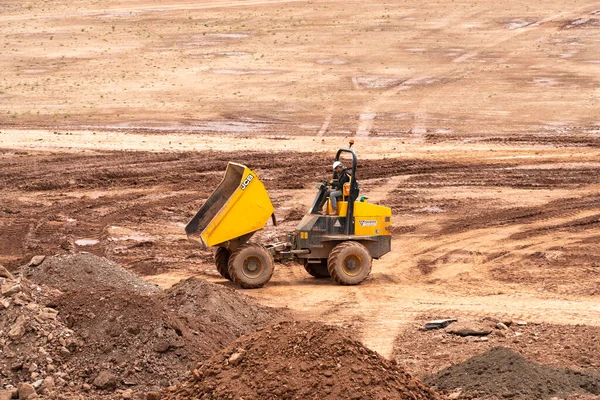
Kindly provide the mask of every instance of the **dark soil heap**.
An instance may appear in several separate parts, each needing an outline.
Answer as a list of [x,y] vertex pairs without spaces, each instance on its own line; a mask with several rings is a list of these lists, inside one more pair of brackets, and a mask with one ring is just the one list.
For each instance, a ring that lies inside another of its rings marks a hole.
[[350,338],[339,328],[311,322],[286,322],[277,324],[265,330],[240,338],[220,353],[204,363],[200,363],[187,381],[178,386],[175,391],[165,394],[165,399],[214,399],[229,398],[260,399],[409,399],[440,399],[436,393],[412,377],[393,361],[389,361]]
[[473,357],[462,363],[450,367],[428,377],[423,380],[439,389],[452,390],[461,388],[463,392],[462,398],[476,398],[482,396],[496,396],[500,398],[541,399],[578,393],[600,395],[600,375],[564,369],[553,368],[530,362],[514,351],[503,347],[495,347],[480,355]]

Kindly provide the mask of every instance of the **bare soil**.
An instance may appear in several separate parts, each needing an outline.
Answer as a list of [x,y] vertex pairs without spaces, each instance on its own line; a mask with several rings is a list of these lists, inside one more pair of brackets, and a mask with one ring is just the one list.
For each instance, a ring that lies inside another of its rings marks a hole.
[[[272,197],[279,226],[269,226],[253,238],[267,243],[286,236],[313,200],[315,182],[328,177],[336,150],[355,138],[361,194],[393,209],[392,252],[374,263],[371,277],[359,287],[340,287],[327,280],[312,279],[298,264],[277,265],[272,281],[263,289],[244,292],[261,305],[289,309],[295,318],[351,327],[355,339],[385,357],[394,359],[419,378],[498,346],[510,347],[537,364],[581,370],[600,368],[597,347],[600,322],[599,198],[600,140],[599,5],[590,1],[543,0],[535,3],[472,2],[422,2],[264,0],[199,2],[131,0],[25,2],[8,0],[0,4],[0,236],[0,264],[15,272],[37,254],[66,256],[84,251],[107,259],[165,289],[192,275],[232,290],[240,290],[215,271],[212,251],[202,251],[186,240],[183,228],[221,179],[227,161],[241,162],[256,170]],[[520,320],[529,323],[503,338],[493,333],[485,343],[418,330],[426,320],[443,317],[465,320]],[[192,280],[180,287],[177,297],[197,288],[215,294]],[[86,277],[73,270],[75,280],[64,287],[75,290]],[[82,295],[64,306],[92,307]],[[224,318],[234,332],[243,333],[235,318]],[[190,306],[179,311],[204,325]],[[156,306],[141,301],[139,310]],[[254,317],[239,317],[244,325]]]

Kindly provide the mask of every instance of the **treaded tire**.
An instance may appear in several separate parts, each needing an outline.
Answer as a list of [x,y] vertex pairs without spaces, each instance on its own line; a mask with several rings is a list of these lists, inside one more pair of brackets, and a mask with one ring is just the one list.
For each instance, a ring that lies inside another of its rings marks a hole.
[[356,285],[361,283],[370,275],[372,263],[372,258],[367,248],[358,242],[350,241],[339,243],[331,252],[328,259],[328,270],[331,276],[338,284],[345,285]]
[[232,279],[228,271],[228,262],[232,253],[227,249],[223,247],[219,247],[216,252],[215,257],[215,262],[217,271],[219,272],[221,276],[231,281]]
[[304,262],[304,267],[305,271],[315,278],[319,279],[330,278],[330,275],[328,269],[328,264],[327,259],[322,259],[321,263],[308,263],[306,259]]
[[274,261],[272,255],[261,245],[253,243],[246,243],[234,251],[229,258],[228,266],[228,270],[233,282],[237,283],[240,287],[247,289],[257,288],[261,287],[271,279],[274,269]]

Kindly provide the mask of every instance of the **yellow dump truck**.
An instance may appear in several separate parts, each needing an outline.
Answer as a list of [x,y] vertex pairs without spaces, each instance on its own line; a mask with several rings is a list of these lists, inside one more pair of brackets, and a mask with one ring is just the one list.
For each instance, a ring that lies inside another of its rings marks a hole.
[[[327,182],[323,182],[317,185],[318,192],[311,207],[293,232],[289,233],[287,241],[265,245],[249,242],[253,234],[264,227],[271,217],[276,224],[273,205],[265,188],[255,172],[243,165],[232,162],[228,164],[224,179],[185,228],[188,238],[204,248],[216,247],[215,261],[217,269],[224,278],[234,281],[245,289],[261,287],[270,280],[274,269],[274,261],[295,260],[301,262],[308,273],[317,278],[332,278],[338,283],[344,285],[356,285],[364,281],[370,273],[373,258],[378,259],[391,250],[391,208],[370,204],[364,196],[359,199],[359,190],[356,178],[357,157],[350,143],[350,148],[338,149],[335,160],[339,160],[343,152],[352,155],[352,168],[351,177],[335,215],[322,215],[318,206],[324,202],[328,192]],[[331,212],[331,207],[326,200],[327,207]]]

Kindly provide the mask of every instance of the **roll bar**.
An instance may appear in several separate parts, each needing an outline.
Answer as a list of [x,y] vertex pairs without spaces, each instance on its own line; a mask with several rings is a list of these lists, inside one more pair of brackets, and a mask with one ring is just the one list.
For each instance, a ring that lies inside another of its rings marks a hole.
[[352,169],[350,185],[350,192],[348,202],[347,213],[346,218],[347,222],[345,228],[345,235],[353,235],[355,231],[354,214],[354,203],[358,196],[358,186],[356,183],[356,178],[357,156],[353,149],[350,149],[354,143],[353,139],[350,142],[349,148],[340,148],[337,152],[335,159],[338,162],[342,153],[350,153],[352,156]]

